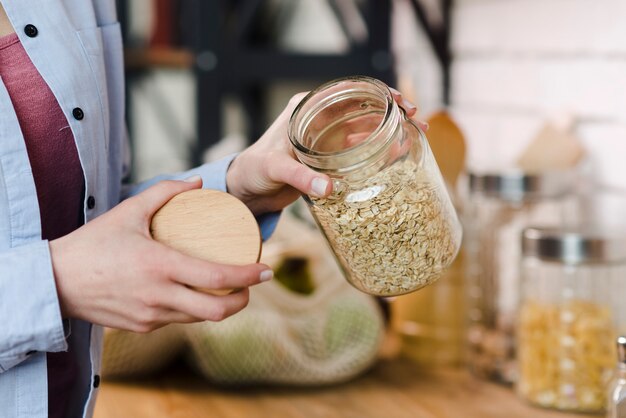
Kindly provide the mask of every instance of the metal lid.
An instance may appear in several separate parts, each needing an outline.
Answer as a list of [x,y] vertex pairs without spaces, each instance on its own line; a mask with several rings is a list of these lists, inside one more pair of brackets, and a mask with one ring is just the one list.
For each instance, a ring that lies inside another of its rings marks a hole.
[[618,362],[626,364],[626,336],[621,336],[617,338],[617,342]]
[[524,257],[533,257],[548,261],[559,262],[569,264],[601,263],[611,263],[626,262],[626,231],[622,233],[598,230],[547,228],[539,228],[533,227],[524,229],[522,236],[522,253]]
[[576,179],[576,173],[572,170],[564,170],[562,171],[552,171],[540,173],[527,173],[519,171],[499,172],[483,172],[485,173],[473,172],[469,172],[469,189],[471,194],[479,194],[511,201],[517,201],[531,199],[551,197],[558,197],[571,192],[574,187]]

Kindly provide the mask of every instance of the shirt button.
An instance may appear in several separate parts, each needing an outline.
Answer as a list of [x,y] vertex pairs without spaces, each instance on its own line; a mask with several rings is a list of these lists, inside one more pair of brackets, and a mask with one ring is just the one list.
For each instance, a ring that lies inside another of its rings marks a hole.
[[27,24],[24,28],[24,31],[27,36],[33,38],[37,36],[38,34],[38,30],[35,26],[31,24]]
[[100,384],[100,376],[95,374],[93,382],[93,386],[94,388],[98,388]]
[[87,208],[89,209],[93,209],[95,206],[96,202],[94,196],[89,196],[87,200]]
[[77,107],[72,110],[72,114],[75,119],[80,121],[81,120],[84,118],[84,113],[82,109],[78,107]]

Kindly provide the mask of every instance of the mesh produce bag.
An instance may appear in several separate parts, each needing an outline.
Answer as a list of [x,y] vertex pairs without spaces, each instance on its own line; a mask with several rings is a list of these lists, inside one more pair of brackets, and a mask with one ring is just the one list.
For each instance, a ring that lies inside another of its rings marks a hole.
[[[316,231],[284,215],[272,239],[264,245],[262,261],[272,266],[277,273],[277,279],[251,288],[250,303],[245,310],[219,323],[206,322],[188,325],[183,328],[191,348],[189,355],[190,362],[208,379],[223,384],[273,383],[280,384],[314,385],[344,381],[367,369],[375,360],[384,332],[383,315],[375,299],[352,288],[344,279],[321,235]],[[299,266],[299,272],[289,271],[281,273],[286,263]],[[305,279],[310,280],[310,284],[304,283]],[[289,288],[280,282],[288,283]]]
[[114,329],[105,329],[103,349],[102,367],[101,374],[105,377],[118,378],[149,374],[157,371],[164,367],[175,357],[179,354],[185,345],[184,335],[181,331],[180,326],[174,325],[169,325],[146,334],[141,334]]

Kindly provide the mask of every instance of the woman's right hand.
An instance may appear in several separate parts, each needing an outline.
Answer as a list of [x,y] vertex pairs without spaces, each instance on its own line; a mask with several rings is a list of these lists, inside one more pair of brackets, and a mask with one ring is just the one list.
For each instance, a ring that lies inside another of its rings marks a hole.
[[[147,332],[173,322],[184,323],[206,320],[219,321],[243,309],[249,301],[248,287],[270,279],[273,274],[268,266],[260,264],[241,266],[221,265],[186,256],[151,239],[149,227],[153,214],[176,194],[201,187],[201,179],[182,181],[164,181],[133,197],[126,200],[111,210],[64,237],[50,242],[52,262],[63,317],[78,318],[105,326],[139,332]],[[242,290],[223,296],[215,296],[195,290],[190,287],[218,290],[236,288]]]

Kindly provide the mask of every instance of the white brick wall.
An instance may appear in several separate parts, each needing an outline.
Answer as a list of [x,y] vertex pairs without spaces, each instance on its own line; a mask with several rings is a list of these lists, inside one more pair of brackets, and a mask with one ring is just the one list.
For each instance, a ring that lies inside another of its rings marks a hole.
[[606,184],[626,188],[626,165],[622,161],[626,156],[626,0],[457,0],[453,15],[452,45],[454,57],[452,72],[452,109],[469,139],[469,165],[496,165],[503,161],[512,162],[525,144],[548,117],[564,112],[570,112],[578,118],[577,133],[587,147],[599,181]]
[[394,56],[399,80],[406,84],[395,86],[404,90],[405,95],[418,102],[421,112],[425,114],[431,113],[440,109],[443,103],[442,80],[442,74],[441,67],[423,29],[419,24],[414,13],[413,9],[407,0],[394,0],[393,7],[391,33]]
[[457,0],[453,16],[454,37],[453,44],[455,50],[461,52],[507,53],[552,54],[589,54],[606,53],[626,55],[626,26],[624,22],[626,15],[626,3],[622,0]]

